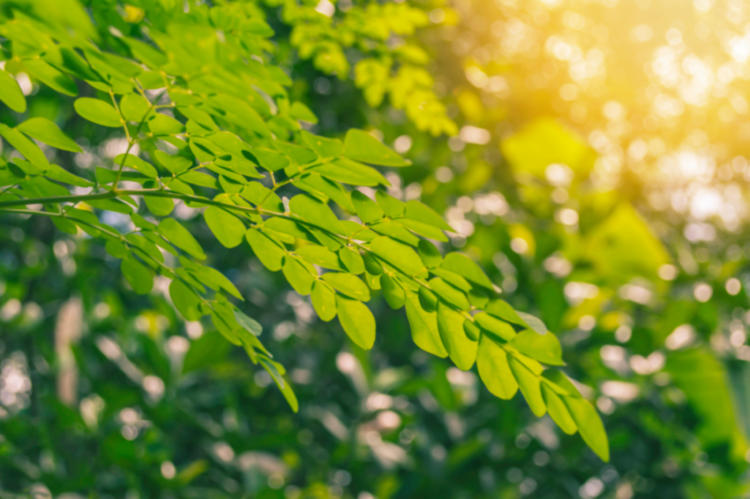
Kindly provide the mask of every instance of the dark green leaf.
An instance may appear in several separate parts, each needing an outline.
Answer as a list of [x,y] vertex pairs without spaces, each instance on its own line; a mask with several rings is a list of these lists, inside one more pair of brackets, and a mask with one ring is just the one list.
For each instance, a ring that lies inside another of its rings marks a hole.
[[135,292],[141,294],[146,294],[150,292],[152,288],[154,275],[152,270],[133,257],[128,256],[121,261],[121,271]]

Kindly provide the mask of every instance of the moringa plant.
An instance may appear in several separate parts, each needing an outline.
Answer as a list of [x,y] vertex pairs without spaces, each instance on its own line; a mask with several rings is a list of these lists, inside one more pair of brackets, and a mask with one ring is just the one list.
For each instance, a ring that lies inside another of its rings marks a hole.
[[[244,349],[252,362],[267,370],[294,411],[298,403],[282,367],[261,341],[261,325],[243,311],[243,297],[231,280],[207,263],[207,253],[186,225],[189,218],[199,215],[220,245],[255,256],[269,271],[281,272],[295,292],[308,297],[321,321],[337,319],[350,341],[366,350],[375,342],[376,322],[366,303],[379,293],[392,309],[405,309],[414,344],[432,355],[449,358],[461,370],[476,369],[490,393],[507,400],[520,391],[536,417],[548,413],[565,433],[578,433],[602,459],[608,460],[608,442],[597,412],[559,367],[564,365],[560,342],[537,317],[515,310],[499,297],[499,290],[473,260],[457,251],[442,254],[434,242],[447,242],[451,228],[435,210],[417,200],[404,201],[388,194],[388,181],[378,168],[405,168],[411,163],[382,143],[376,133],[352,128],[342,139],[315,135],[316,116],[303,104],[290,98],[291,81],[279,60],[268,19],[269,5],[251,1],[214,2],[162,0],[130,1],[12,0],[0,4],[0,83],[2,154],[0,158],[0,213],[5,217],[46,217],[70,237],[89,237],[100,241],[111,256],[121,261],[121,272],[135,293],[150,294],[157,275],[168,282],[168,295],[179,314],[187,321],[209,321],[229,342]],[[367,22],[366,13],[381,9],[385,32],[350,29],[351,45],[372,46],[367,37],[376,37],[384,47],[391,32],[403,31],[402,4],[357,3],[345,14],[356,22]],[[308,5],[302,16],[303,7],[288,2],[284,21],[292,24],[292,44],[313,57],[304,40],[311,30],[310,15],[325,16]],[[425,100],[424,110],[444,117],[433,133],[452,129],[444,109]],[[423,94],[390,93],[411,115],[419,112],[408,100]],[[384,95],[363,84],[372,104]],[[367,82],[366,69],[355,69],[357,79]],[[317,65],[332,64],[330,56],[319,56]]]

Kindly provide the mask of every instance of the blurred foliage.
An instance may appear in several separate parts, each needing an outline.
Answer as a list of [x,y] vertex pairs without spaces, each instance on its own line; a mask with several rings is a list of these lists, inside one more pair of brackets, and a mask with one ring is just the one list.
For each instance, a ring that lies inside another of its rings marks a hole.
[[[366,353],[315,318],[311,305],[247,255],[219,246],[201,221],[184,221],[206,250],[210,265],[222,271],[248,300],[243,309],[264,326],[263,340],[288,371],[300,402],[299,414],[289,411],[266,370],[254,371],[247,357],[206,324],[182,321],[162,288],[145,297],[126,290],[118,264],[94,238],[66,236],[45,219],[3,216],[0,234],[0,408],[0,488],[14,493],[121,495],[295,497],[741,497],[749,493],[750,351],[747,340],[748,308],[747,220],[731,216],[747,207],[729,188],[744,179],[739,118],[711,112],[743,97],[738,76],[726,98],[696,107],[676,85],[661,91],[682,103],[685,115],[659,114],[677,107],[648,91],[654,73],[637,71],[629,61],[650,52],[663,55],[661,32],[678,57],[690,59],[690,46],[740,38],[744,8],[736,2],[716,2],[709,16],[700,1],[686,9],[668,2],[571,2],[502,0],[451,4],[267,3],[256,6],[277,34],[267,41],[291,78],[290,100],[305,103],[320,120],[314,132],[335,137],[353,126],[380,129],[384,141],[412,160],[414,166],[386,175],[389,195],[402,200],[420,199],[446,216],[454,231],[443,249],[457,248],[479,261],[513,308],[537,313],[560,337],[568,370],[585,385],[579,389],[604,413],[612,461],[601,463],[580,440],[559,432],[548,417],[536,419],[521,398],[500,402],[483,389],[477,375],[413,349],[407,321],[376,299],[372,308],[380,333],[373,349]],[[144,18],[139,4],[90,3],[99,31],[121,31]],[[92,128],[73,115],[63,129],[96,155],[106,157]],[[34,116],[60,117],[60,98],[33,84]],[[701,212],[700,192],[717,188],[724,206]],[[50,16],[73,19],[77,11],[58,2],[44,2]],[[683,45],[674,45],[672,28],[680,30]],[[655,24],[668,11],[671,25]],[[4,15],[19,1],[0,5]],[[594,71],[601,58],[607,71]],[[704,159],[715,163],[707,174]]]

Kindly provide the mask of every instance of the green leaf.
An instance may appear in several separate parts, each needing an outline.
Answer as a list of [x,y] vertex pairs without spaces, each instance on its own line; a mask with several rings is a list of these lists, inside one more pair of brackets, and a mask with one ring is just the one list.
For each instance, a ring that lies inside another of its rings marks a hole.
[[197,259],[202,260],[206,258],[206,255],[198,242],[189,231],[173,218],[166,218],[161,221],[158,227],[159,231],[168,241]]
[[337,291],[350,297],[362,301],[367,301],[371,298],[369,289],[363,281],[354,275],[347,273],[330,272],[322,275],[322,279],[333,287]]
[[405,211],[405,203],[391,196],[380,190],[375,192],[375,199],[377,203],[382,209],[388,217],[394,218],[398,218],[402,217]]
[[241,244],[245,233],[245,226],[239,218],[225,210],[215,206],[210,206],[205,209],[203,214],[206,224],[217,239],[224,247],[233,248]]
[[185,157],[166,153],[160,150],[156,150],[151,154],[161,165],[174,174],[179,174],[185,171],[192,166],[192,161]]
[[0,99],[11,109],[19,113],[22,113],[26,111],[26,100],[15,78],[4,70],[0,69]]
[[501,299],[494,299],[489,303],[485,309],[485,311],[508,322],[526,327],[528,325],[508,303]]
[[479,376],[492,394],[502,399],[511,399],[516,393],[518,389],[518,384],[511,371],[509,366],[507,353],[504,349],[488,336],[482,335],[479,341],[477,360],[477,364]]
[[431,273],[440,278],[455,288],[465,293],[471,293],[477,289],[471,285],[468,281],[458,274],[454,272],[438,267],[430,269]]
[[23,62],[24,69],[32,78],[40,81],[55,91],[68,96],[75,96],[77,93],[77,87],[75,81],[69,76],[59,71],[40,59],[28,59]]
[[437,295],[436,295],[429,289],[425,287],[420,286],[418,290],[418,294],[420,303],[423,308],[428,311],[431,312],[436,310],[438,303]]
[[46,118],[40,117],[36,117],[26,120],[15,128],[29,136],[58,149],[75,152],[80,152],[83,150],[71,139],[53,122]]
[[117,165],[122,165],[133,169],[141,173],[146,176],[154,179],[158,177],[158,173],[155,167],[138,157],[132,154],[118,154],[112,161]]
[[470,307],[468,300],[465,294],[439,277],[437,277],[430,280],[429,282],[431,290],[443,301],[453,306],[462,310],[468,310]]
[[255,181],[251,182],[248,182],[239,194],[253,204],[268,210],[280,212],[283,211],[283,203],[277,194],[260,183]]
[[584,441],[604,462],[609,461],[609,444],[603,424],[598,414],[590,402],[582,398],[572,397],[567,397],[563,399]]
[[411,200],[405,203],[405,210],[404,217],[427,224],[446,231],[453,231],[452,227],[448,225],[444,218],[431,208],[420,201],[415,200]]
[[245,314],[245,313],[237,309],[233,309],[234,316],[238,324],[243,328],[255,336],[260,336],[262,333],[262,326],[259,322]]
[[326,247],[314,243],[310,244],[300,245],[295,251],[296,254],[304,259],[311,264],[320,266],[328,269],[343,270],[340,264],[337,254]]
[[443,303],[439,303],[437,307],[437,318],[438,330],[443,343],[451,359],[458,368],[464,370],[469,370],[473,365],[477,355],[477,342],[467,337],[464,331],[463,324],[465,319],[462,315]]
[[150,292],[152,288],[154,275],[152,270],[133,257],[128,256],[121,261],[121,271],[135,292],[141,294],[146,294]]
[[194,291],[179,279],[173,279],[169,287],[169,295],[176,309],[185,319],[193,321],[200,319],[201,315],[198,309],[200,300]]
[[436,246],[432,243],[426,240],[420,240],[418,246],[418,253],[423,262],[428,268],[433,269],[440,265],[442,261],[442,256]]
[[289,405],[295,413],[298,412],[299,405],[296,397],[289,383],[279,371],[279,364],[263,356],[260,356],[260,362],[264,369],[269,373]]
[[397,221],[400,225],[423,237],[443,242],[447,242],[448,238],[441,229],[436,228],[432,225],[411,219],[407,218],[397,219]]
[[361,192],[355,190],[351,192],[351,197],[355,210],[356,215],[366,224],[370,224],[380,221],[384,216],[384,212],[381,207],[370,198]]
[[306,267],[297,259],[286,255],[284,259],[282,270],[285,277],[292,287],[301,295],[307,295],[311,293],[314,277],[310,270]]
[[345,268],[354,274],[362,274],[365,270],[365,263],[359,251],[349,246],[345,246],[340,249],[338,253],[339,257]]
[[446,255],[441,265],[442,268],[458,273],[469,281],[488,290],[494,290],[494,286],[482,269],[472,260],[468,257],[460,253],[452,252]]
[[216,269],[204,265],[196,264],[192,262],[190,263],[194,264],[187,268],[200,282],[216,290],[218,289],[222,289],[233,296],[240,300],[243,299],[239,291],[229,279]]
[[534,331],[528,329],[522,331],[511,340],[511,344],[519,351],[539,361],[549,365],[556,365],[561,366],[565,364],[562,358],[562,349],[559,341],[557,337],[550,333],[542,335]]
[[517,314],[530,328],[540,335],[546,335],[548,331],[546,325],[538,318],[530,314],[518,311]]
[[45,169],[48,163],[43,151],[32,141],[17,130],[9,127],[7,125],[0,123],[0,135],[12,146],[20,153],[35,167],[39,169],[39,173]]
[[368,133],[357,129],[352,129],[347,132],[344,142],[344,148],[343,155],[354,160],[377,165],[397,167],[410,166],[410,162],[406,160],[379,141]]
[[370,244],[370,251],[379,257],[385,262],[410,276],[427,277],[427,270],[416,252],[410,247],[385,236],[381,236],[374,239]]
[[419,299],[415,293],[407,292],[405,296],[405,301],[407,318],[410,326],[412,338],[415,344],[421,349],[429,353],[442,358],[448,356],[448,352],[445,347],[438,331],[437,316],[436,312],[426,312],[420,305]]
[[366,350],[372,348],[375,338],[375,320],[370,310],[364,304],[359,301],[350,299],[340,295],[336,295],[336,306],[339,320],[345,332],[356,345]]
[[121,100],[119,106],[122,114],[126,120],[134,122],[139,122],[143,120],[146,115],[151,109],[151,103],[145,98],[138,94],[126,94]]
[[382,273],[380,279],[381,286],[383,293],[383,295],[387,303],[392,309],[397,310],[404,306],[405,300],[405,293],[403,288],[390,276],[384,273]]
[[148,128],[154,135],[161,136],[176,134],[182,132],[184,128],[181,122],[171,117],[161,113],[154,113],[147,120]]
[[338,219],[328,205],[306,194],[298,194],[291,198],[289,202],[289,207],[291,212],[297,215],[300,219],[308,221],[318,226],[330,231],[337,232],[339,227]]
[[406,229],[401,223],[391,220],[384,220],[371,226],[372,230],[380,234],[388,236],[395,240],[413,247],[417,245],[419,241],[419,238]]
[[82,97],[74,100],[74,108],[80,116],[87,120],[102,126],[117,128],[123,126],[122,119],[116,109],[110,104],[99,99],[86,97]]
[[316,280],[313,284],[311,296],[312,305],[318,316],[322,320],[327,322],[333,319],[336,315],[336,296],[331,287],[319,280]]
[[329,179],[346,184],[358,186],[365,186],[390,185],[384,176],[374,168],[345,158],[341,158],[334,161],[320,164],[310,169],[311,170]]
[[174,202],[171,198],[152,196],[144,196],[143,199],[150,212],[157,216],[167,216],[174,210]]
[[315,115],[307,106],[300,102],[294,102],[290,108],[290,114],[296,119],[314,124],[318,121]]
[[479,326],[490,334],[505,341],[511,341],[516,335],[516,334],[512,326],[507,323],[500,320],[485,312],[479,312],[474,317],[474,319]]
[[481,330],[475,323],[468,319],[466,319],[463,324],[463,328],[465,333],[467,337],[474,341],[478,341],[481,334]]
[[254,228],[250,228],[246,231],[245,236],[253,252],[265,267],[272,271],[276,271],[281,270],[283,258],[286,252],[282,246],[264,233]]
[[577,431],[577,426],[566,406],[558,393],[548,386],[548,384],[543,382],[541,385],[542,394],[550,416],[555,423],[566,433],[572,435]]
[[380,275],[383,271],[383,267],[375,256],[368,252],[364,252],[363,259],[367,272],[373,275]]
[[537,417],[542,417],[546,412],[546,405],[542,396],[540,384],[540,377],[527,368],[526,366],[515,358],[511,356],[509,360],[509,364],[512,372],[517,381],[518,385],[532,412]]

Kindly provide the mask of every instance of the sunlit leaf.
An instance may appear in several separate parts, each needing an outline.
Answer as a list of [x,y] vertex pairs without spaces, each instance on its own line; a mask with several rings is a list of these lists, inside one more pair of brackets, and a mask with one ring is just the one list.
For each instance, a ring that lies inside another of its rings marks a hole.
[[510,369],[508,361],[508,356],[504,349],[488,336],[484,335],[480,338],[477,356],[477,366],[480,377],[489,391],[498,397],[504,399],[509,399],[513,397],[518,389],[518,384]]
[[18,125],[17,129],[33,138],[58,149],[75,152],[80,152],[83,150],[59,128],[54,122],[42,117],[34,117],[27,120]]
[[344,330],[349,337],[355,344],[364,349],[368,349],[372,348],[375,338],[375,320],[370,310],[360,301],[347,298],[341,295],[336,295],[336,307],[339,320]]
[[210,206],[205,209],[203,215],[206,223],[211,231],[222,245],[228,248],[233,248],[241,244],[245,233],[245,227],[240,219],[226,210],[215,206]]
[[123,125],[121,117],[115,108],[109,103],[98,99],[86,97],[82,97],[74,100],[74,107],[77,113],[82,117],[87,120],[102,126],[118,128]]
[[397,167],[407,166],[411,163],[406,160],[369,134],[361,130],[353,129],[348,131],[344,142],[344,156],[354,160],[372,164]]
[[17,112],[22,113],[26,111],[26,100],[15,78],[5,71],[0,69],[0,99],[11,109]]

